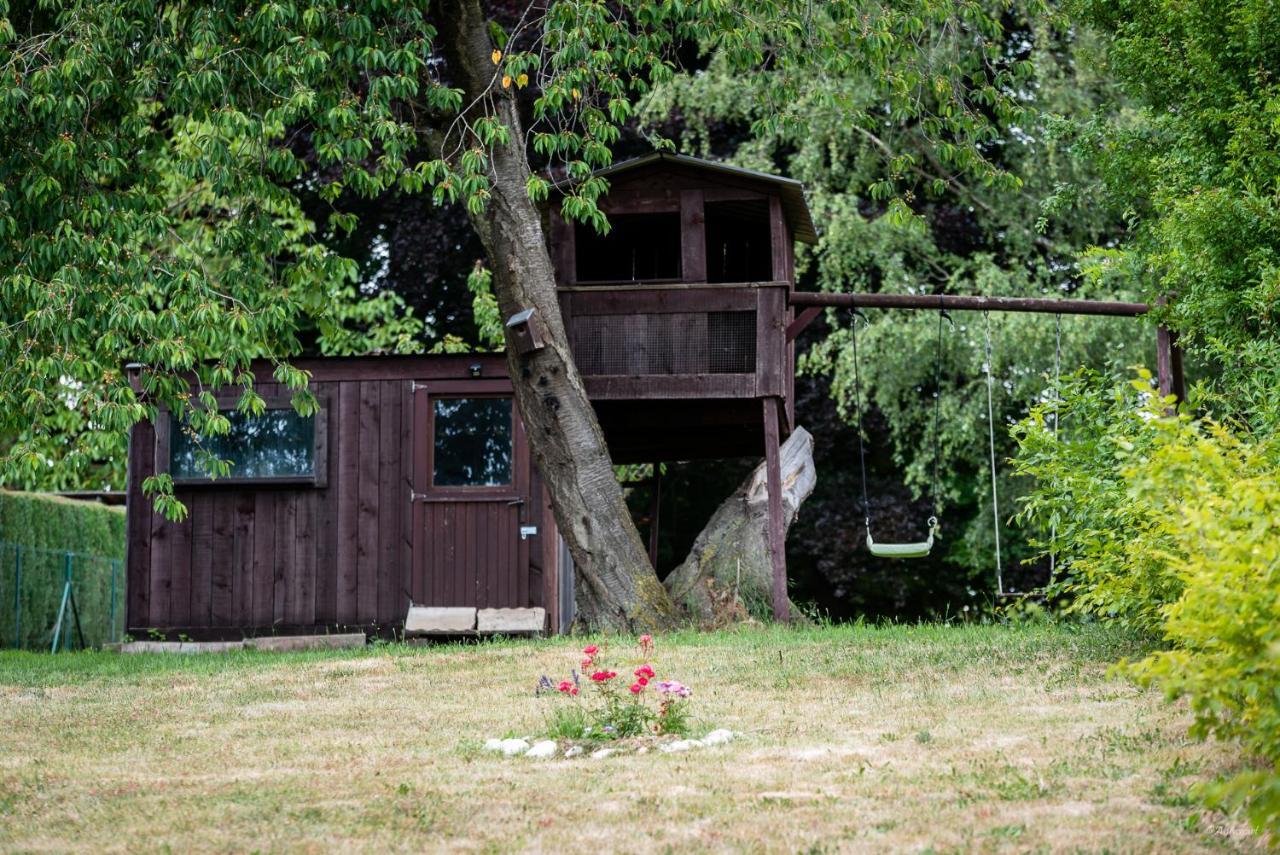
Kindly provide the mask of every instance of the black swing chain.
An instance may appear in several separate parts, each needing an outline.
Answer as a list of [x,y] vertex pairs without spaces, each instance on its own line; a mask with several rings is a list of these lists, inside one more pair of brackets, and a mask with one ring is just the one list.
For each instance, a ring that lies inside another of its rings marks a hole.
[[[932,509],[929,525],[931,530],[937,525],[939,506],[939,470],[941,453],[940,430],[940,413],[943,340],[943,319],[950,320],[945,309],[940,309],[938,316],[937,341],[935,359],[934,410],[934,447],[931,495]],[[851,325],[851,344],[854,372],[854,403],[859,462],[865,527],[870,534],[870,507],[868,494],[860,397],[860,372],[857,343],[857,323],[862,314],[854,307]]]
[[939,472],[941,452],[940,429],[940,408],[942,387],[943,319],[951,321],[945,309],[940,308],[938,313],[937,340],[935,359],[935,375],[934,394],[935,412],[933,437],[934,441],[934,454],[931,493],[932,503],[931,529],[937,525],[939,510]]
[[857,325],[860,314],[856,308],[853,311],[851,327],[852,352],[854,368],[854,385],[856,428],[858,443],[858,451],[865,525],[869,534],[870,513],[865,462],[865,454],[860,399],[860,375],[857,344]]

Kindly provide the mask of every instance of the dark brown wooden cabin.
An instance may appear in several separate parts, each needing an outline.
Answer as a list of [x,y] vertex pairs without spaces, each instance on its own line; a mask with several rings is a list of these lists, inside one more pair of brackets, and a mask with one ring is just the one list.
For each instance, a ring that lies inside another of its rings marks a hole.
[[[559,629],[559,540],[542,481],[531,461],[502,355],[298,359],[296,366],[311,372],[321,411],[313,417],[300,417],[275,383],[257,384],[269,411],[260,419],[235,419],[231,436],[209,449],[237,461],[231,476],[212,482],[202,476],[191,443],[168,417],[136,426],[129,449],[127,626],[134,636],[156,629],[197,638],[319,632],[346,627],[388,631],[403,624],[408,605],[491,608],[545,607],[550,629]],[[174,524],[155,513],[140,488],[143,478],[168,471],[190,516]],[[257,376],[271,377],[269,367],[261,366]],[[233,407],[234,394],[220,402]]]
[[[572,610],[572,573],[515,410],[504,357],[489,355],[298,360],[311,373],[321,412],[303,419],[273,383],[258,385],[270,409],[263,419],[236,419],[231,437],[213,452],[237,462],[231,478],[203,480],[191,442],[168,417],[135,428],[130,447],[127,625],[135,636],[153,629],[200,638],[355,628],[390,630],[403,625],[408,606],[546,609],[548,630],[563,629]],[[608,236],[562,220],[553,205],[547,210],[549,240],[570,344],[617,463],[765,455],[775,486],[779,443],[794,427],[794,348],[787,338],[796,241],[817,240],[798,182],[685,157],[660,154],[622,163],[602,172],[612,186],[602,205],[613,226]],[[142,480],[157,472],[170,472],[191,515],[181,524],[165,521],[141,493]],[[776,603],[786,604],[780,502],[771,514]]]
[[620,163],[599,172],[611,185],[599,207],[608,215],[612,230],[603,237],[588,225],[566,223],[554,205],[548,211],[550,241],[557,272],[561,307],[575,357],[616,461],[622,463],[761,455],[765,447],[765,402],[776,405],[778,426],[785,437],[794,425],[794,348],[784,333],[793,318],[788,299],[794,285],[794,242],[817,242],[799,181],[663,152]]

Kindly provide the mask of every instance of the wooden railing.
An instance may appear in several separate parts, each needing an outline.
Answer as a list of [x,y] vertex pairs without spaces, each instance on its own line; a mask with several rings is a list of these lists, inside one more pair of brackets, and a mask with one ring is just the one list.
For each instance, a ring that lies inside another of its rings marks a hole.
[[789,285],[785,282],[713,284],[665,284],[561,287],[561,306],[574,355],[591,397],[601,399],[756,397],[783,394],[783,376],[788,360],[784,330],[790,313],[787,303]]

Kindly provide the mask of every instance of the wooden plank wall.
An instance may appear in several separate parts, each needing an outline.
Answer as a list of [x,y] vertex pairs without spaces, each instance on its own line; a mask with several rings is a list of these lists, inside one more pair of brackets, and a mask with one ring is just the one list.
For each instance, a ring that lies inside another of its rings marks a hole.
[[[516,537],[489,537],[502,529],[518,531],[522,506],[490,501],[441,502],[429,505],[422,538],[429,554],[424,573],[415,579],[412,491],[414,426],[409,377],[379,376],[363,379],[359,370],[342,373],[342,379],[326,379],[323,361],[312,365],[312,389],[328,409],[327,484],[323,488],[221,485],[179,488],[176,495],[189,509],[188,519],[175,525],[154,512],[140,485],[161,463],[156,429],[148,423],[135,428],[130,447],[127,622],[132,632],[149,629],[192,630],[192,637],[235,634],[231,630],[253,633],[314,631],[344,627],[387,628],[402,623],[411,592],[416,602],[497,607],[540,604],[544,596],[543,566]],[[544,500],[534,499],[525,505],[541,525]],[[257,389],[265,398],[278,391],[274,384],[258,383]],[[520,449],[516,461],[530,468],[527,450]],[[524,572],[513,572],[522,556]]]

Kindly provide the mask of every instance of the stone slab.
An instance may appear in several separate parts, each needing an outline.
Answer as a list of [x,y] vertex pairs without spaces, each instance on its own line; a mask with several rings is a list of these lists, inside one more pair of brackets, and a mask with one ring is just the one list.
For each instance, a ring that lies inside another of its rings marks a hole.
[[423,633],[470,633],[476,629],[477,609],[470,607],[433,607],[413,606],[408,610],[404,630],[406,634]]
[[365,633],[345,633],[339,634],[283,636],[267,636],[246,640],[243,645],[248,649],[255,649],[261,651],[280,652],[325,649],[342,649],[363,647],[366,643]]
[[224,652],[244,649],[245,641],[172,642],[168,641],[143,640],[123,643],[114,648],[121,653],[128,654],[151,653],[179,653],[188,654]]
[[545,609],[538,607],[533,608],[513,608],[481,609],[477,611],[476,630],[482,633],[504,632],[515,633],[539,633],[545,630],[546,616]]

